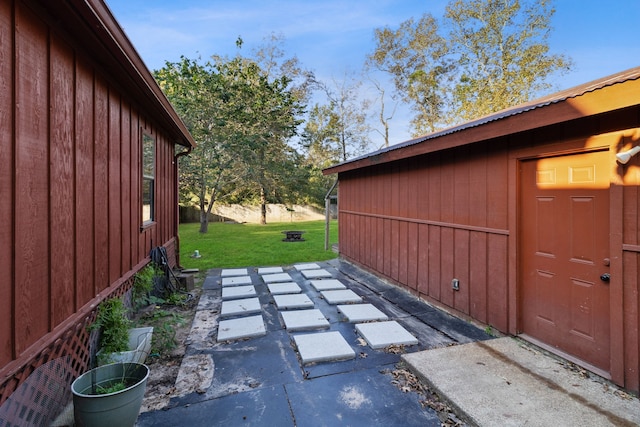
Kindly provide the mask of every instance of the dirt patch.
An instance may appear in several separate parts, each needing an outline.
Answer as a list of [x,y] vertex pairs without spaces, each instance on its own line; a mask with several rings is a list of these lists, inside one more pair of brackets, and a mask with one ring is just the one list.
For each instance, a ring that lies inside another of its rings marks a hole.
[[150,373],[142,406],[141,412],[145,412],[164,408],[168,404],[171,397],[177,396],[176,381],[184,356],[189,335],[201,292],[202,277],[195,276],[195,289],[189,292],[190,296],[183,302],[152,305],[140,311],[136,317],[136,321],[147,326],[154,326],[154,332],[151,353],[145,362],[150,369]]

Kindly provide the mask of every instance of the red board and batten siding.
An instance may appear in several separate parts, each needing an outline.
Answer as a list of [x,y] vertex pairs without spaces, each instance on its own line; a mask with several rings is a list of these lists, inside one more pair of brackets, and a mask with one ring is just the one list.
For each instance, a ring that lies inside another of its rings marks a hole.
[[[2,2],[0,6],[0,267],[3,276],[0,291],[0,381],[17,369],[17,359],[27,360],[89,311],[144,263],[152,246],[169,245],[169,253],[174,255],[176,213],[174,161],[174,142],[161,127],[166,125],[149,116],[110,74],[86,58],[86,52],[75,48],[63,32],[59,32],[21,2]],[[156,142],[156,166],[155,223],[141,230],[140,156],[142,132],[152,135]]]
[[[405,161],[340,174],[340,253],[406,287],[414,293],[427,299],[438,301],[462,313],[506,331],[508,327],[506,308],[507,304],[508,238],[506,210],[498,207],[507,203],[507,182],[504,150],[489,154],[484,146],[472,149],[478,154],[469,164],[459,161],[468,154],[462,149],[440,154],[426,155]],[[451,282],[455,277],[461,282],[460,291],[453,291]],[[373,170],[380,179],[374,179]]]
[[[523,334],[522,308],[522,282],[519,225],[522,217],[519,183],[522,162],[533,159],[559,156],[597,150],[609,152],[610,171],[609,206],[608,242],[610,265],[609,376],[616,383],[637,392],[640,386],[640,155],[624,166],[616,164],[615,153],[640,145],[640,71],[639,67],[553,96],[534,107],[515,107],[512,114],[503,114],[495,119],[403,144],[396,148],[329,168],[325,173],[339,173],[339,240],[341,256],[367,268],[427,300],[511,334]],[[451,281],[454,277],[460,280],[460,291],[452,290]]]

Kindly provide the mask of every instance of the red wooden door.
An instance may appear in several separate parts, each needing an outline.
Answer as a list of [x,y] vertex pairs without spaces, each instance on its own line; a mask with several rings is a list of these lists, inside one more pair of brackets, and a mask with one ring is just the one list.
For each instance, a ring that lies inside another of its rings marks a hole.
[[521,233],[520,248],[520,297],[521,331],[527,336],[608,372],[610,361],[609,324],[609,289],[607,279],[600,276],[609,273],[609,156],[607,151],[601,151],[525,161],[521,163],[519,220]]

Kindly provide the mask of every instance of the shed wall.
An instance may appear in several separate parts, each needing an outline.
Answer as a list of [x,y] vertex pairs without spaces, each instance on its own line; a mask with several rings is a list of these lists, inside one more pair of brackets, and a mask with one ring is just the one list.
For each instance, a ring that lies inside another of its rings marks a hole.
[[[640,160],[636,157],[625,167],[615,164],[615,153],[640,144],[640,107],[630,108],[460,147],[441,150],[401,160],[352,169],[339,173],[339,239],[341,256],[371,270],[423,298],[506,333],[519,334],[518,304],[527,304],[518,299],[518,206],[517,181],[520,159],[604,147],[611,152],[610,230],[611,284],[611,379],[636,393],[640,388],[640,289],[639,285],[640,265]],[[451,284],[454,277],[460,281],[460,291],[454,291]]]
[[[76,47],[62,31],[52,26],[22,2],[2,1],[0,5],[0,219],[0,270],[4,274],[0,290],[0,384],[72,325],[83,320],[104,297],[126,284],[126,279],[145,263],[152,246],[166,245],[174,255],[177,208],[175,197],[174,146],[161,126],[121,89],[108,72],[89,59],[88,53]],[[155,223],[141,229],[141,199],[140,164],[142,131],[152,135],[156,142]]]

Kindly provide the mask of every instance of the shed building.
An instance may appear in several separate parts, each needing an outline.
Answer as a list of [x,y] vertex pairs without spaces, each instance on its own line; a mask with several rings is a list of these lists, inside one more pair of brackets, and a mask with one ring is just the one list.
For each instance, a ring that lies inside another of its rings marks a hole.
[[640,144],[640,68],[635,68],[470,122],[406,142],[327,168],[325,174],[339,174],[339,247],[341,256],[370,270],[438,306],[506,333],[518,336],[577,363],[635,392],[640,389],[640,289],[638,283],[640,263],[640,222],[639,211],[640,156],[633,157],[623,165],[615,156]]

